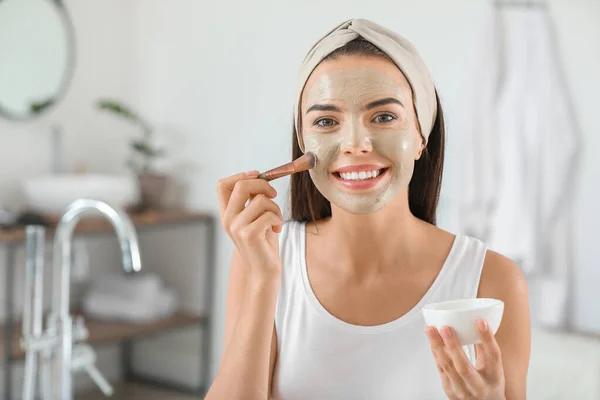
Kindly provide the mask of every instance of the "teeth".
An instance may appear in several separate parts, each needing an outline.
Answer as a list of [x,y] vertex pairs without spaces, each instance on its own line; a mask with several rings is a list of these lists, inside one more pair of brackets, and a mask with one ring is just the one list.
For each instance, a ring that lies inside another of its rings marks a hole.
[[344,173],[340,173],[341,178],[345,180],[360,180],[371,179],[376,177],[380,174],[380,170],[376,170],[372,171],[364,171],[358,172]]

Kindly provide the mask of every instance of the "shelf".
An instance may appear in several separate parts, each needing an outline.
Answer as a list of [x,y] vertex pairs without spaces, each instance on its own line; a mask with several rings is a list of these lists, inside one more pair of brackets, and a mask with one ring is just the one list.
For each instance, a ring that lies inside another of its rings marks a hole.
[[[121,341],[151,334],[156,332],[165,331],[170,329],[205,323],[208,317],[202,315],[196,315],[183,312],[179,312],[166,319],[150,323],[138,324],[98,320],[93,318],[84,316],[86,326],[89,332],[89,337],[86,342],[90,344],[96,344]],[[21,349],[19,344],[22,331],[22,326],[21,321],[15,321],[13,327],[11,359],[23,359],[24,353]],[[4,343],[4,327],[0,324],[0,342]],[[4,358],[4,348],[0,348],[0,358]]]
[[[115,390],[111,400],[130,400],[134,399],[145,400],[186,400],[201,399],[202,397],[188,395],[144,385],[131,383],[120,383],[115,386]],[[79,394],[75,393],[75,400],[106,400],[106,397],[98,390],[90,391]]]
[[[178,209],[171,209],[173,210],[148,211],[137,213],[128,213],[133,223],[137,227],[145,227],[184,223],[211,219],[212,215],[208,213],[196,212]],[[99,233],[113,230],[111,223],[104,218],[91,214],[81,219],[75,229],[75,234],[90,233]],[[0,243],[22,242],[26,239],[24,227],[18,227],[16,228],[10,228],[0,229]],[[54,229],[61,216],[45,216],[46,220],[51,224],[47,229],[46,237],[52,237]]]

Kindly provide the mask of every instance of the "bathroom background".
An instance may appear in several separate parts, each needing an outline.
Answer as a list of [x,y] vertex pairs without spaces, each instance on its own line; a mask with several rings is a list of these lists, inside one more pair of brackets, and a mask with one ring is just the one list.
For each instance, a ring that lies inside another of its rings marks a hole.
[[[162,207],[136,220],[149,229],[140,231],[140,247],[149,278],[139,283],[143,288],[165,286],[174,296],[177,307],[163,312],[172,316],[176,309],[193,317],[173,324],[176,329],[149,329],[155,335],[117,334],[108,327],[108,339],[97,345],[98,366],[124,398],[160,393],[160,398],[168,398],[164,388],[136,383],[134,390],[119,382],[134,375],[123,369],[123,354],[132,352],[128,365],[150,381],[194,389],[202,387],[215,373],[222,346],[226,286],[232,245],[217,221],[213,231],[210,222],[219,215],[215,186],[219,178],[250,169],[264,170],[290,160],[291,111],[297,69],[308,48],[333,25],[351,17],[370,18],[412,39],[430,68],[446,111],[448,147],[445,179],[440,206],[440,227],[462,230],[460,208],[472,200],[462,192],[461,163],[469,156],[464,145],[470,104],[477,102],[481,82],[474,83],[473,66],[486,58],[484,36],[489,32],[490,10],[503,11],[508,27],[539,2],[454,0],[294,1],[243,1],[58,0],[68,15],[67,24],[72,24],[73,75],[61,98],[34,118],[16,119],[0,115],[0,206],[9,218],[30,210],[32,200],[25,191],[27,184],[50,184],[40,203],[51,208],[54,197],[85,186],[84,181],[53,181],[51,176],[69,174],[69,180],[99,174],[117,179],[106,186],[107,193],[119,182],[138,182],[127,163],[132,153],[131,141],[142,136],[140,127],[120,115],[98,108],[98,100],[111,99],[134,109],[155,128],[152,144],[166,152],[155,161],[156,171],[170,177]],[[532,316],[535,320],[529,385],[530,399],[600,399],[600,312],[596,289],[600,281],[599,248],[595,243],[600,217],[593,206],[600,203],[600,162],[593,152],[600,147],[600,124],[596,115],[597,94],[600,90],[599,1],[595,0],[547,0],[543,9],[551,16],[566,91],[557,75],[550,76],[556,83],[548,93],[565,109],[569,95],[575,112],[562,119],[575,122],[564,133],[562,145],[553,135],[552,142],[570,148],[569,159],[577,159],[577,169],[559,168],[575,185],[556,188],[569,194],[569,261],[549,273],[556,278],[535,296],[550,307],[532,303]],[[0,105],[19,79],[5,74],[2,65],[22,65],[9,73],[23,74],[44,65],[42,76],[56,76],[55,61],[70,53],[68,42],[43,42],[38,59],[31,54],[20,64],[7,51],[29,46],[48,32],[36,11],[40,3],[51,4],[49,0],[0,0],[0,84]],[[72,303],[79,306],[119,272],[120,255],[113,233],[83,236],[76,240]],[[17,318],[23,308],[23,246],[16,246],[14,277],[9,272],[11,244],[0,241],[0,318],[5,322],[9,305]],[[3,371],[10,367],[10,384],[3,372],[0,389],[3,396],[7,388],[19,399],[23,368],[21,360],[5,361]],[[98,392],[87,376],[76,379],[78,393]],[[274,182],[278,193],[287,193],[287,178]],[[195,316],[210,315],[210,323],[201,323]],[[519,167],[504,173],[509,174],[528,174]],[[8,9],[18,9],[21,14],[2,15]],[[22,24],[17,36],[8,26]],[[134,336],[133,349],[122,345]],[[278,197],[279,205],[286,208],[285,196]],[[517,234],[524,228],[517,225],[512,227]],[[553,312],[553,318],[535,318]],[[538,62],[540,74],[548,69]],[[203,371],[208,356],[209,370]],[[506,3],[518,3],[513,10]]]

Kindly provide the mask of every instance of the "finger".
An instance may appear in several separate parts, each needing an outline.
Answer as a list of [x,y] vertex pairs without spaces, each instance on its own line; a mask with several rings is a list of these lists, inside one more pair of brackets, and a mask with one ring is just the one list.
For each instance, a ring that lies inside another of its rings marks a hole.
[[481,339],[480,349],[481,347],[484,357],[484,372],[488,378],[499,380],[502,376],[503,372],[501,354],[500,348],[486,320],[478,320],[477,325],[478,332]]
[[451,381],[448,375],[444,371],[445,369],[449,369],[451,365],[445,365],[445,363],[451,363],[451,359],[444,354],[444,344],[442,339],[435,327],[427,327],[426,331],[429,341],[431,350],[435,360],[442,382],[442,386],[447,396],[452,400],[454,396],[454,389]]
[[436,328],[432,326],[426,327],[426,333],[429,340],[431,350],[435,357],[439,352],[444,351],[444,345],[443,341]]
[[459,400],[460,398],[455,394],[454,387],[449,377],[446,373],[440,372],[440,376],[442,381],[442,387],[449,400]]
[[223,221],[226,226],[230,226],[231,223],[236,215],[243,211],[246,203],[250,197],[259,194],[263,194],[270,198],[274,198],[277,194],[274,188],[266,181],[262,179],[251,179],[249,180],[240,180],[236,182],[228,203],[224,212]]
[[282,220],[280,216],[274,213],[269,211],[264,213],[258,217],[255,221],[245,227],[241,232],[244,239],[250,242],[253,240],[263,239],[264,235],[269,229],[281,231]]
[[484,380],[476,369],[472,365],[468,359],[457,336],[451,327],[446,326],[441,328],[440,332],[444,342],[447,353],[451,357],[455,370],[462,380],[469,391],[470,394],[481,393],[485,391],[486,384]]
[[223,216],[226,208],[236,183],[243,179],[252,179],[258,177],[258,171],[251,171],[244,173],[240,173],[221,179],[217,183],[217,191],[220,207],[221,218]]
[[436,361],[441,375],[450,383],[449,386],[451,387],[450,391],[446,393],[451,393],[450,398],[464,399],[470,397],[470,392],[463,379],[457,371],[453,363],[452,359],[447,352],[445,348],[443,351],[439,352]]
[[261,194],[254,197],[245,208],[245,209],[236,216],[232,222],[231,227],[232,231],[236,231],[253,222],[266,212],[272,212],[277,215],[282,219],[282,214],[278,205],[273,201]]
[[479,344],[475,344],[476,367],[477,371],[483,371],[485,368],[485,357],[483,348],[481,343],[477,343]]

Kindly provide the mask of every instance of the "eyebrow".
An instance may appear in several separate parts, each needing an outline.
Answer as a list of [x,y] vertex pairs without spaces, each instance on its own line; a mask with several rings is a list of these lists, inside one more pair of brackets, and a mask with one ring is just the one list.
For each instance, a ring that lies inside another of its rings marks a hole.
[[316,104],[307,109],[307,114],[313,111],[326,111],[337,112],[341,112],[341,110],[337,107],[333,105],[323,104]]
[[388,97],[389,98],[385,98],[377,100],[367,104],[364,109],[370,109],[385,105],[392,104],[397,104],[403,107],[404,107],[404,104],[396,98]]
[[[396,104],[404,107],[404,104],[396,98],[388,97],[371,102],[366,105],[364,109],[370,109],[390,104]],[[307,114],[313,111],[323,111],[338,112],[342,112],[339,108],[333,105],[327,104],[316,104],[307,109],[306,115]]]

